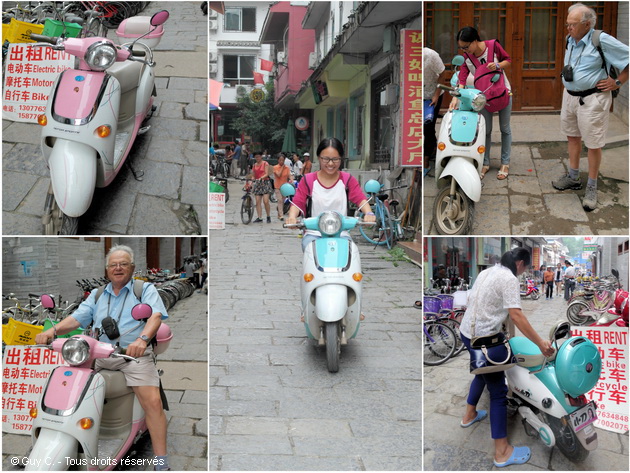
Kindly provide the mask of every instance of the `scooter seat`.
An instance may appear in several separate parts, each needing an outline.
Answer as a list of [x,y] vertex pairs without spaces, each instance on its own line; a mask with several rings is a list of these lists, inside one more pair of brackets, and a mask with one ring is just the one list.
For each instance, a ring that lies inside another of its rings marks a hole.
[[124,61],[122,62],[117,62],[107,69],[107,73],[115,77],[121,83],[121,95],[137,87],[140,81],[140,77],[144,64],[138,62]]
[[113,399],[133,392],[132,388],[127,386],[124,374],[120,371],[102,370],[98,372],[104,377],[106,385],[105,395],[105,399]]
[[524,337],[512,337],[509,342],[517,361],[517,365],[528,369],[531,371],[538,369],[542,366],[544,360],[544,356],[536,344]]

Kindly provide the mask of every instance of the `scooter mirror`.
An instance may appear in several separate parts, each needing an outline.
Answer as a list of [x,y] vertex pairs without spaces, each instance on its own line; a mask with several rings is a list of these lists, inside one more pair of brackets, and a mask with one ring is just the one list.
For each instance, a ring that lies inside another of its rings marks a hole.
[[280,190],[283,197],[291,197],[295,195],[296,191],[295,187],[288,183],[286,183],[281,186]]
[[150,24],[155,27],[159,26],[163,24],[168,20],[169,16],[170,16],[168,11],[164,10],[163,10],[156,13],[151,17]]
[[611,270],[611,271],[613,275],[617,279],[619,279],[619,274],[618,270],[614,269]]
[[460,55],[455,55],[457,56],[454,56],[451,62],[453,65],[457,66],[461,66],[465,61],[464,57]]
[[151,305],[141,303],[134,306],[131,311],[132,317],[136,320],[143,320],[147,319],[152,316],[153,311]]
[[43,294],[40,298],[43,307],[47,309],[54,309],[55,307],[55,303],[54,298],[47,294]]
[[567,337],[570,333],[570,325],[567,321],[563,321],[555,324],[552,328],[550,332],[550,339],[555,340],[561,339]]
[[376,194],[376,193],[380,192],[381,187],[382,187],[380,183],[377,181],[373,179],[367,181],[364,185],[364,189],[366,193]]

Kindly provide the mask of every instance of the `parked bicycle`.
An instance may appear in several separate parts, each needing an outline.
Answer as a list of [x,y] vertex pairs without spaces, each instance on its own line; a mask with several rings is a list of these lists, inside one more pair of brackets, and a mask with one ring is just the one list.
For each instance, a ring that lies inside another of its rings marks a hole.
[[253,193],[252,195],[253,181],[250,179],[246,179],[245,184],[243,188],[244,194],[242,197],[241,214],[241,219],[244,224],[249,224],[252,220],[255,205],[254,202]]
[[[376,219],[376,225],[372,227],[360,227],[360,231],[363,237],[370,243],[376,245],[386,245],[390,250],[394,245],[396,240],[402,240],[405,236],[405,232],[401,224],[402,216],[398,216],[397,206],[400,204],[397,200],[388,200],[389,196],[386,192],[407,187],[408,186],[398,186],[386,189],[376,180],[368,180],[363,187],[369,198],[368,200],[373,202],[373,209]],[[394,217],[393,219],[387,206],[393,206]]]
[[439,321],[433,320],[429,320],[423,322],[424,345],[423,364],[430,366],[434,366],[442,364],[452,357],[457,347],[457,342],[455,333],[451,327]]

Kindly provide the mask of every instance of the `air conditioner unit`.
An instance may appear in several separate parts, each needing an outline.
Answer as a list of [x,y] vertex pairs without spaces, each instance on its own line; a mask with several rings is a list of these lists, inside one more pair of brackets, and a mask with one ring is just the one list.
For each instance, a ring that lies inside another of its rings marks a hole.
[[287,64],[285,63],[286,57],[286,53],[284,52],[278,52],[277,55],[277,59],[278,63],[280,63]]
[[236,95],[239,97],[243,97],[248,94],[248,90],[245,86],[239,85],[241,86],[237,86],[236,91]]
[[218,21],[214,20],[210,20],[209,23],[209,30],[217,30],[218,26]]
[[217,52],[210,51],[209,54],[209,62],[216,62],[218,57],[218,56]]
[[318,64],[318,60],[317,53],[315,52],[311,52],[309,55],[308,68],[312,70],[316,68]]
[[217,17],[217,12],[211,9],[210,9],[208,13],[209,20],[210,19],[216,19]]
[[209,72],[212,74],[216,74],[218,72],[218,68],[217,64],[209,64]]
[[385,105],[393,105],[398,103],[398,99],[399,87],[397,84],[387,84],[385,88]]

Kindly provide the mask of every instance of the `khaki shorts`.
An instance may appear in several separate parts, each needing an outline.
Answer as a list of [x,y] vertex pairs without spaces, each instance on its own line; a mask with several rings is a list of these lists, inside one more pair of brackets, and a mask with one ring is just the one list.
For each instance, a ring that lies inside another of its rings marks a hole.
[[139,363],[132,361],[128,362],[121,358],[113,358],[96,360],[95,368],[97,371],[102,369],[122,371],[126,380],[127,386],[152,386],[159,387],[159,375],[155,363],[155,359],[152,348],[149,344],[143,356],[138,359]]
[[563,94],[563,98],[561,114],[561,130],[566,136],[573,137],[581,137],[585,145],[589,149],[599,149],[605,147],[606,132],[608,127],[609,117],[609,112],[612,101],[612,96],[610,92],[592,94],[582,99],[584,104],[580,106],[580,97],[570,96],[565,88]]

